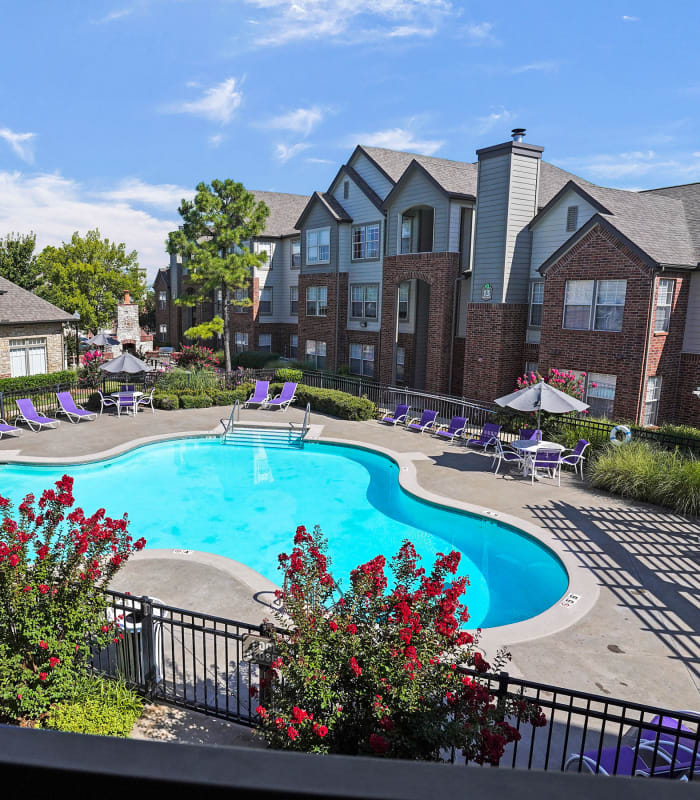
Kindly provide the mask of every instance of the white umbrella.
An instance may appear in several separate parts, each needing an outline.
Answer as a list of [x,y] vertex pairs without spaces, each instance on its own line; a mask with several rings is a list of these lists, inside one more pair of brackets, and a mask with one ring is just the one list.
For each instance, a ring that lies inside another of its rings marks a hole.
[[589,405],[568,394],[556,389],[543,381],[516,391],[495,400],[498,405],[522,411],[537,411],[537,427],[539,428],[541,410],[553,413],[567,413],[573,411],[582,411],[588,409]]
[[149,365],[134,356],[133,354],[127,352],[116,358],[101,364],[100,368],[106,372],[114,374],[126,373],[133,374],[150,371]]

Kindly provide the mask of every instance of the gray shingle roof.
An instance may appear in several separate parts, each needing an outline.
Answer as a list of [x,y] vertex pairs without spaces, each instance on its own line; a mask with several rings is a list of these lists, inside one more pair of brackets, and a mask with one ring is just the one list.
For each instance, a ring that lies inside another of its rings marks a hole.
[[700,263],[700,182],[676,186],[666,187],[639,192],[643,195],[672,197],[682,201],[689,233],[694,245],[696,261]]
[[543,208],[571,179],[579,185],[584,188],[595,185],[586,180],[564,170],[542,159],[540,171],[540,181],[538,199],[538,207]]
[[257,200],[262,201],[269,207],[270,212],[263,235],[276,237],[296,234],[295,224],[309,201],[309,196],[293,194],[252,190]]
[[0,277],[0,325],[42,322],[72,321],[71,315],[45,300],[4,278]]

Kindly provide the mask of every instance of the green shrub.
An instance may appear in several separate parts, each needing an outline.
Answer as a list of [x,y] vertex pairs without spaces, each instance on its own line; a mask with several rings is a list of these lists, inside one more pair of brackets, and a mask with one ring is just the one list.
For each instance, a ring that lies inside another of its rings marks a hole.
[[252,369],[261,369],[270,363],[279,360],[279,354],[262,351],[246,351],[236,355],[235,359],[232,357],[232,365]]
[[303,379],[303,374],[301,370],[297,369],[283,368],[276,369],[275,376],[276,380],[284,382],[293,382],[300,383]]
[[666,435],[692,439],[695,440],[700,440],[700,429],[687,425],[665,424],[658,429],[658,432]]
[[143,700],[132,690],[119,681],[111,681],[103,678],[87,677],[83,680],[76,682],[74,696],[68,700],[54,705],[49,711],[44,724],[46,728],[69,732],[107,736],[128,737],[137,719],[141,716],[143,709]]
[[54,387],[58,384],[73,383],[76,381],[77,377],[75,372],[71,370],[63,370],[54,373],[38,375],[0,379],[0,392],[13,392],[28,391],[34,389],[45,387]]
[[[324,413],[342,419],[357,421],[373,419],[377,412],[375,404],[365,397],[358,397],[335,390],[312,387],[301,384],[296,388],[296,407],[303,409],[308,402],[313,411]],[[273,396],[281,392],[282,384],[273,382],[270,387],[270,394]]]
[[157,383],[158,390],[167,393],[210,394],[221,390],[221,380],[218,374],[212,370],[195,370],[189,371],[178,368],[159,376]]
[[241,399],[239,393],[235,390],[225,390],[212,395],[212,403],[216,406],[226,406],[233,405],[237,399]]
[[180,407],[185,409],[204,408],[210,407],[212,404],[212,400],[210,396],[205,394],[187,394],[183,393],[179,395]]
[[155,408],[165,410],[175,410],[179,408],[180,404],[178,395],[173,393],[171,394],[157,391],[154,394],[153,400]]
[[678,456],[669,470],[660,477],[657,493],[660,499],[656,501],[668,505],[679,513],[694,516],[700,516],[700,461],[693,458],[685,459]]

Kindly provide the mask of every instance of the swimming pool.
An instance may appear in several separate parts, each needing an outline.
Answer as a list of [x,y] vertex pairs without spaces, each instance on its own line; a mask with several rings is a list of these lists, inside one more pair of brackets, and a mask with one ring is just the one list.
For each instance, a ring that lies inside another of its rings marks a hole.
[[398,483],[398,466],[385,455],[355,447],[310,442],[302,449],[224,446],[214,439],[185,439],[148,445],[107,461],[71,466],[0,465],[0,493],[17,501],[30,491],[37,495],[65,473],[73,476],[76,501],[88,514],[103,506],[109,515],[129,514],[131,535],[146,537],[148,548],[179,548],[206,551],[240,561],[278,584],[277,555],[291,550],[293,533],[301,523],[310,528],[319,523],[328,540],[333,577],[346,587],[350,570],[381,553],[389,561],[405,539],[411,539],[428,570],[436,553],[457,549],[463,554],[458,573],[471,579],[465,598],[471,616],[467,627],[493,627],[526,620],[546,610],[560,599],[568,587],[567,571],[552,550],[523,532],[498,521],[428,503],[405,492]]

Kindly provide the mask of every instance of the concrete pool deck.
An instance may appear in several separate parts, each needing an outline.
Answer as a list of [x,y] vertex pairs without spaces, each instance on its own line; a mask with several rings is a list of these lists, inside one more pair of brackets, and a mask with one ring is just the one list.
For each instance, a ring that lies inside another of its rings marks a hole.
[[[695,522],[649,505],[631,503],[584,487],[573,475],[563,474],[561,488],[546,479],[534,485],[512,472],[493,476],[490,459],[479,453],[375,422],[347,422],[313,413],[311,437],[359,442],[401,454],[412,463],[418,484],[425,491],[460,503],[475,504],[541,527],[601,589],[596,603],[583,618],[556,633],[507,645],[513,657],[509,671],[526,678],[603,695],[672,708],[700,709],[700,526]],[[170,605],[255,622],[271,615],[265,596],[271,585],[256,573],[227,559],[168,551],[153,551],[128,563],[115,582],[115,588],[153,595]],[[134,440],[212,432],[227,409],[213,408],[139,414],[136,418],[103,417],[94,423],[61,424],[59,428],[0,441],[0,461],[73,462],[128,450]],[[304,414],[297,408],[287,412],[241,411],[241,421],[266,422],[282,419],[300,422]],[[153,502],[163,502],[163,491],[154,475]],[[314,525],[312,520],[299,520],[300,524]]]

